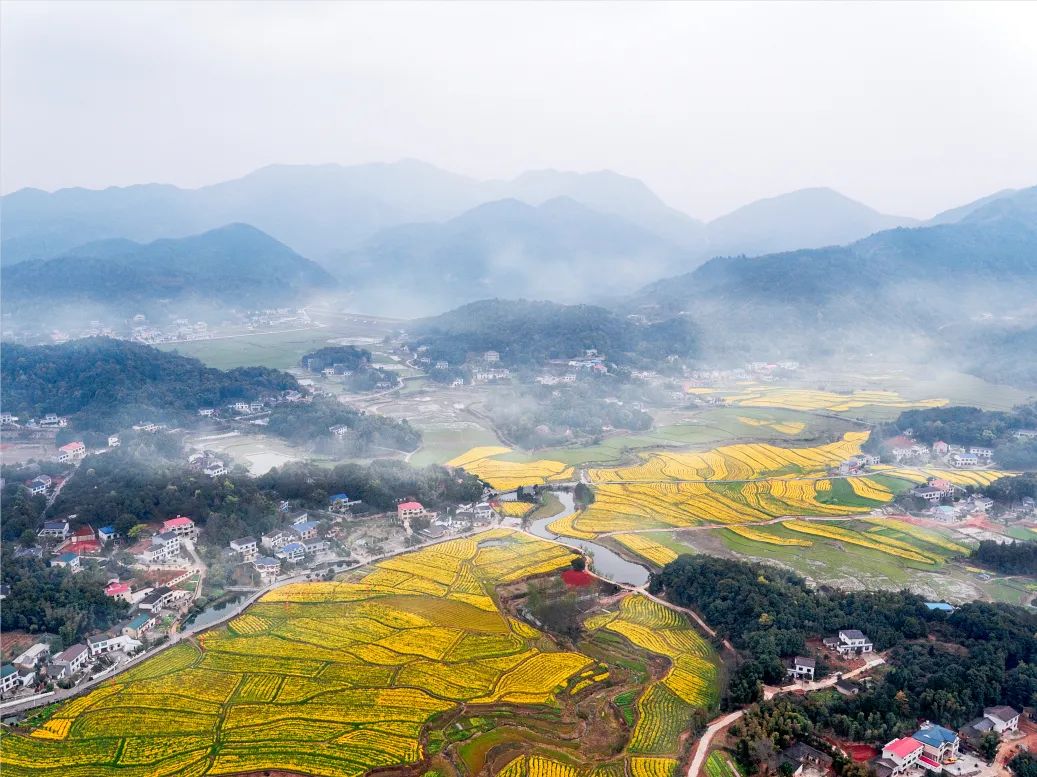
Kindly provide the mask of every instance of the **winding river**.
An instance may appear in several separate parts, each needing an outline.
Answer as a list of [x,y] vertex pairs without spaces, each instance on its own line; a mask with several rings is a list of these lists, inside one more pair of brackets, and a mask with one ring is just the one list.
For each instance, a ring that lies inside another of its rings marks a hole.
[[575,508],[572,494],[565,492],[552,492],[562,502],[563,508],[553,515],[535,520],[529,525],[528,530],[533,535],[579,549],[593,557],[591,565],[595,573],[608,580],[640,587],[648,583],[649,573],[648,568],[626,560],[608,548],[594,542],[557,535],[547,529],[547,525],[558,518],[572,513]]

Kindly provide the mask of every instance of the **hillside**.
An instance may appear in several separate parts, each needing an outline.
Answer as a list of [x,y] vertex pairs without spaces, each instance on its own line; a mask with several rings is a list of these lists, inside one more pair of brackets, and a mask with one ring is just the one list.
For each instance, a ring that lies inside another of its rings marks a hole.
[[324,270],[259,230],[244,224],[233,224],[192,237],[158,240],[143,245],[126,239],[112,239],[89,243],[64,252],[59,258],[23,262],[2,268],[4,306],[23,308],[45,302],[139,303],[161,299],[171,300],[192,298],[214,300],[241,307],[287,304],[318,287],[324,288],[334,283]]
[[967,215],[961,223],[921,228],[888,230],[845,246],[780,253],[756,258],[717,258],[687,274],[652,283],[631,297],[628,308],[659,316],[687,310],[707,333],[707,343],[717,353],[826,355],[864,350],[885,351],[895,348],[911,351],[938,342],[941,330],[959,321],[974,334],[988,311],[998,310],[1017,327],[1037,311],[1037,187],[990,203]]
[[299,387],[294,377],[286,373],[262,367],[239,368],[227,371],[205,367],[200,361],[128,341],[99,338],[90,338],[57,345],[29,346],[4,342],[0,371],[0,401],[5,411],[25,419],[52,413],[71,417],[73,429],[107,432],[145,420],[178,423],[194,417],[198,408],[215,407],[239,400],[254,400],[262,395]]
[[675,318],[649,326],[636,324],[604,308],[588,305],[561,305],[550,302],[491,299],[468,304],[442,315],[413,322],[409,328],[412,347],[426,347],[431,358],[445,360],[454,365],[462,363],[468,354],[480,354],[488,350],[498,350],[502,364],[509,366],[537,366],[549,359],[567,359],[580,356],[592,348],[614,363],[627,363],[642,358],[657,359],[674,352],[683,356],[693,355],[697,348],[697,331],[686,318]]

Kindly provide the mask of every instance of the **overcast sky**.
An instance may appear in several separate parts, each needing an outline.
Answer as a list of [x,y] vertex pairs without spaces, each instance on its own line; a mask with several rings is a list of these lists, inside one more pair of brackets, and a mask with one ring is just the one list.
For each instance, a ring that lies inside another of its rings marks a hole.
[[998,189],[1037,184],[1037,3],[678,4],[426,3],[71,2],[3,0],[0,51],[0,160],[4,193],[23,187],[105,186],[158,181],[192,187],[238,176],[269,163],[355,163],[416,158],[478,178],[510,177],[526,169],[613,170],[642,179],[673,206],[708,219],[754,199],[808,186],[830,186],[886,212],[923,217]]

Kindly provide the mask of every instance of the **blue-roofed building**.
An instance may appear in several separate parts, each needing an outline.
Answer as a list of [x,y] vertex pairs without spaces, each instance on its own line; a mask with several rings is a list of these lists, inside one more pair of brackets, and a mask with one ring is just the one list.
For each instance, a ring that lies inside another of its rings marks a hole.
[[282,547],[275,555],[289,562],[296,562],[302,560],[305,556],[305,548],[301,543],[293,542]]
[[959,749],[959,738],[957,733],[937,724],[928,723],[911,736],[922,744],[924,749],[920,759],[928,768],[932,769],[934,764],[939,766],[947,759],[957,756]]
[[302,540],[313,539],[317,534],[319,526],[319,522],[306,520],[295,523],[292,528],[297,532]]
[[939,611],[948,613],[952,613],[955,609],[953,606],[945,602],[925,602],[925,606],[931,611]]
[[80,557],[76,554],[71,552],[66,552],[55,558],[50,561],[51,566],[68,568],[71,572],[76,572],[80,569],[81,565]]
[[115,532],[114,527],[106,526],[99,529],[97,532],[98,539],[100,539],[102,543],[106,543],[115,538]]
[[331,503],[340,502],[348,502],[349,498],[347,494],[343,493],[339,493],[333,495],[328,498]]

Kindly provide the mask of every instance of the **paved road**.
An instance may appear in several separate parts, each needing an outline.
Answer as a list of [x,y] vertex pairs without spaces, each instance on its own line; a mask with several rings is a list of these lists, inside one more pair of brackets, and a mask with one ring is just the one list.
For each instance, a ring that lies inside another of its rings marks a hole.
[[744,715],[745,710],[741,709],[725,715],[714,720],[707,726],[706,730],[696,745],[695,751],[687,773],[688,777],[699,777],[704,762],[709,752],[714,736],[726,728]]
[[865,664],[858,668],[838,675],[832,675],[820,681],[806,683],[798,682],[779,687],[764,686],[765,699],[769,699],[778,694],[801,691],[808,692],[826,689],[833,686],[841,679],[850,679],[886,662],[882,656],[876,656],[867,660]]

